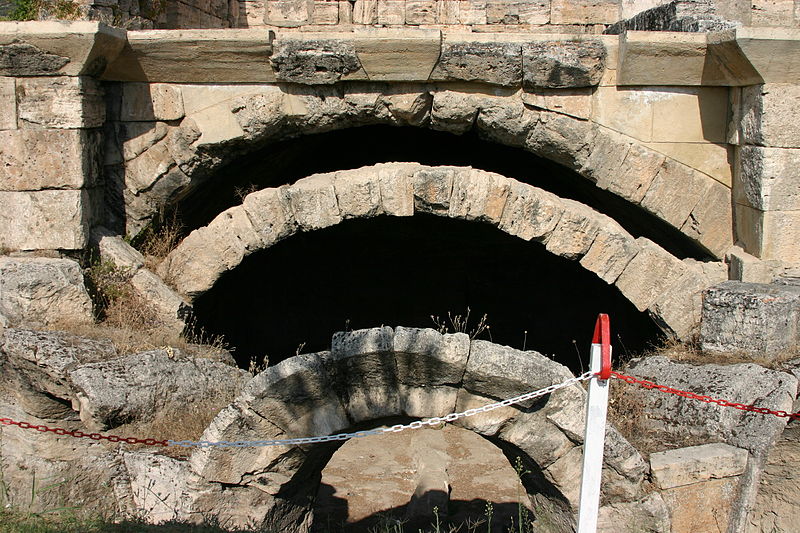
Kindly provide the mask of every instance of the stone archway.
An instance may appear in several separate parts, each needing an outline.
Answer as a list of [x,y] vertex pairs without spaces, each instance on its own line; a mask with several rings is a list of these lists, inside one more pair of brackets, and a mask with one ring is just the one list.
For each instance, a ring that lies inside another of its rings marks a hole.
[[466,167],[430,167],[409,163],[394,163],[311,176],[288,186],[266,189],[248,195],[242,204],[224,211],[207,226],[193,232],[159,265],[159,274],[173,284],[181,294],[192,300],[210,289],[224,272],[234,269],[251,253],[267,248],[299,231],[314,231],[337,224],[344,220],[385,215],[402,217],[423,213],[490,224],[504,232],[524,240],[542,243],[548,252],[575,261],[607,283],[612,284],[640,311],[647,311],[667,331],[683,338],[688,336],[699,319],[701,291],[725,278],[724,265],[677,259],[647,238],[635,239],[611,219],[575,201],[563,199],[540,189],[499,175]]
[[[296,356],[265,370],[250,382],[234,402],[218,414],[202,437],[211,441],[263,440],[325,435],[378,425],[394,416],[421,419],[462,411],[562,382],[573,376],[565,367],[537,353],[521,351],[470,338],[464,333],[444,334],[428,329],[382,327],[334,334],[330,351]],[[519,406],[504,407],[457,421],[457,425],[516,449],[537,469],[538,490],[543,493],[570,524],[578,503],[585,392],[579,385],[572,385]],[[198,448],[191,457],[190,466],[200,478],[214,485],[233,487],[259,496],[246,499],[257,503],[248,516],[273,527],[308,525],[308,481],[327,459],[319,446],[306,445],[285,447],[233,448]],[[643,493],[641,487],[646,466],[638,452],[611,427],[605,463],[605,490],[609,502],[637,500]],[[217,510],[220,519],[237,521],[223,508]]]
[[578,173],[597,186],[664,221],[721,259],[732,242],[730,188],[702,173],[648,147],[636,140],[590,120],[590,92],[573,95],[554,113],[544,99],[506,88],[484,89],[466,84],[382,84],[349,82],[334,86],[276,85],[256,88],[234,86],[209,88],[184,86],[180,89],[194,101],[204,101],[177,126],[164,124],[155,144],[124,164],[125,200],[129,232],[137,232],[155,212],[178,196],[210,179],[221,179],[219,169],[240,155],[278,141],[325,132],[370,125],[413,126],[459,134],[473,129],[490,141],[531,152]]

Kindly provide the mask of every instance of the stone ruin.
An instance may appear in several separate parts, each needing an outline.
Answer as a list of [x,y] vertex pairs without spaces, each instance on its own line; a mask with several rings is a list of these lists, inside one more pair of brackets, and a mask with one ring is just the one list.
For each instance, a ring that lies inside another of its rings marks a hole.
[[[281,0],[118,4],[77,2],[74,21],[0,22],[0,309],[3,416],[75,428],[112,429],[155,417],[224,383],[232,401],[205,429],[205,438],[230,440],[324,433],[432,416],[533,388],[580,372],[573,352],[580,321],[610,309],[633,353],[664,336],[699,343],[706,353],[740,352],[752,361],[776,366],[797,348],[800,331],[800,182],[797,178],[800,116],[793,102],[800,96],[800,14],[792,1],[743,3],[708,0],[498,1]],[[790,531],[790,508],[776,495],[799,488],[779,462],[794,453],[795,424],[746,416],[646,397],[639,406],[651,429],[677,449],[642,455],[616,431],[609,431],[602,522],[608,532],[621,522],[661,531],[692,531],[706,522],[710,531]],[[324,446],[275,449],[197,450],[187,461],[123,446],[114,449],[3,427],[3,458],[12,492],[24,491],[26,468],[71,477],[70,459],[90,471],[59,498],[154,521],[217,516],[234,526],[311,527],[320,472],[335,450]],[[462,421],[463,426],[522,459],[536,480],[526,483],[527,503],[567,531],[574,525],[583,389],[576,385],[544,401]],[[172,335],[199,328],[234,340],[236,363],[268,352],[274,364],[253,378],[227,357],[206,360],[165,347],[131,356],[107,342],[42,331],[95,323],[97,308],[83,275],[91,254],[125,272],[130,289]],[[629,373],[790,412],[798,387],[791,361],[776,371],[754,364],[693,366],[652,356],[629,364]],[[469,307],[490,309],[495,343],[425,329],[430,315]],[[174,216],[182,225],[181,241],[155,264],[131,246]],[[119,393],[135,380],[142,390]]]

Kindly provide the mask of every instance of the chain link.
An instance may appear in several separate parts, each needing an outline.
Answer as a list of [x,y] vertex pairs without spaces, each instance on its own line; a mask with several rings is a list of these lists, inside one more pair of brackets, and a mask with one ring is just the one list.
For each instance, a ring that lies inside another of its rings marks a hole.
[[167,440],[158,440],[150,438],[146,439],[130,438],[121,437],[116,435],[104,435],[97,433],[85,433],[78,430],[72,431],[61,428],[54,428],[43,425],[37,425],[18,421],[8,418],[0,418],[0,424],[9,426],[11,425],[20,427],[22,429],[29,429],[41,432],[50,432],[60,436],[69,436],[77,438],[86,438],[97,441],[102,440],[106,440],[112,442],[124,442],[130,444],[142,444],[150,446],[168,446]]
[[405,424],[399,424],[384,428],[323,436],[260,441],[167,441],[169,445],[204,448],[215,447],[252,447],[275,446],[288,446],[348,440],[352,438],[360,438],[372,435],[390,433],[396,433],[411,429],[419,429],[425,427],[437,427],[445,423],[508,406],[546,395],[579,382],[591,379],[595,375],[589,371],[579,376],[571,378],[565,381],[539,390],[526,393],[519,396],[457,413],[453,413],[440,417],[434,417]]
[[408,424],[398,424],[390,427],[320,436],[283,439],[248,441],[198,441],[184,440],[180,441],[166,440],[127,438],[114,435],[104,435],[97,433],[87,433],[77,430],[73,431],[16,421],[9,418],[0,418],[0,425],[16,425],[22,429],[30,429],[41,432],[51,432],[57,435],[91,439],[96,441],[103,440],[133,444],[143,444],[153,446],[170,446],[207,448],[214,447],[229,447],[233,448],[279,446],[291,446],[340,441],[380,434],[401,432],[410,429],[419,429],[425,427],[437,427],[445,423],[487,412],[550,394],[560,389],[595,377],[590,371],[581,375],[547,387],[511,398],[461,412],[415,421]]
[[793,420],[800,420],[800,412],[796,413],[791,413],[780,410],[774,410],[764,407],[759,407],[752,405],[729,401],[674,388],[662,385],[646,380],[622,374],[613,370],[611,373],[612,377],[619,379],[627,383],[639,385],[645,389],[658,391],[700,401],[706,403],[712,403],[724,407],[730,407],[744,411],[772,415],[783,418],[789,418]]

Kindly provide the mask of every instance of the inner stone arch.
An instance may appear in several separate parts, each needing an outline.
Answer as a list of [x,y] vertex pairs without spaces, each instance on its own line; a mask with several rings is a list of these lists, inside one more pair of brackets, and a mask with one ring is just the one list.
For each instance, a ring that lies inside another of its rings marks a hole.
[[615,342],[619,355],[639,352],[659,339],[661,331],[646,314],[638,311],[619,291],[576,262],[547,252],[542,244],[528,243],[486,224],[422,214],[411,217],[380,217],[346,221],[326,229],[300,233],[245,258],[240,265],[221,276],[211,289],[193,301],[196,324],[208,334],[223,336],[234,349],[234,356],[243,368],[265,356],[274,364],[301,350],[314,351],[326,349],[332,332],[346,327],[358,329],[396,323],[419,327],[434,327],[434,320],[453,330],[448,316],[467,318],[466,331],[473,332],[485,313],[489,327],[477,337],[521,349],[533,349],[554,358],[577,373],[581,371],[591,337],[591,324],[600,311],[614,316]]
[[[390,425],[400,420],[419,420],[464,411],[570,380],[573,375],[563,366],[535,352],[525,352],[474,339],[462,333],[442,334],[430,329],[382,327],[334,334],[329,351],[295,356],[265,370],[248,383],[238,398],[214,419],[202,437],[208,441],[266,440],[325,435]],[[580,467],[585,391],[579,384],[567,384],[549,395],[455,420],[453,424],[473,432],[514,451],[532,473],[525,486],[530,496],[546,503],[565,525],[572,524],[578,503],[579,481],[573,474]],[[264,447],[196,448],[189,461],[194,473],[213,486],[221,484],[251,503],[248,519],[277,528],[307,528],[321,470],[337,447],[329,444]],[[611,427],[605,463],[609,502],[641,498],[645,464],[638,452]],[[221,508],[219,519],[230,519]]]

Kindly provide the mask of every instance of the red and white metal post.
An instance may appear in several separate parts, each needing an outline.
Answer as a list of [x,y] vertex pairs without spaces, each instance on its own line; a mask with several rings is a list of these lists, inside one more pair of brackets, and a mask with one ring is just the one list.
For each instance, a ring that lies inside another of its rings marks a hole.
[[589,381],[585,426],[583,465],[579,506],[578,533],[595,533],[598,519],[605,433],[611,363],[610,327],[608,314],[600,314],[596,322],[590,356],[590,370],[598,375]]

